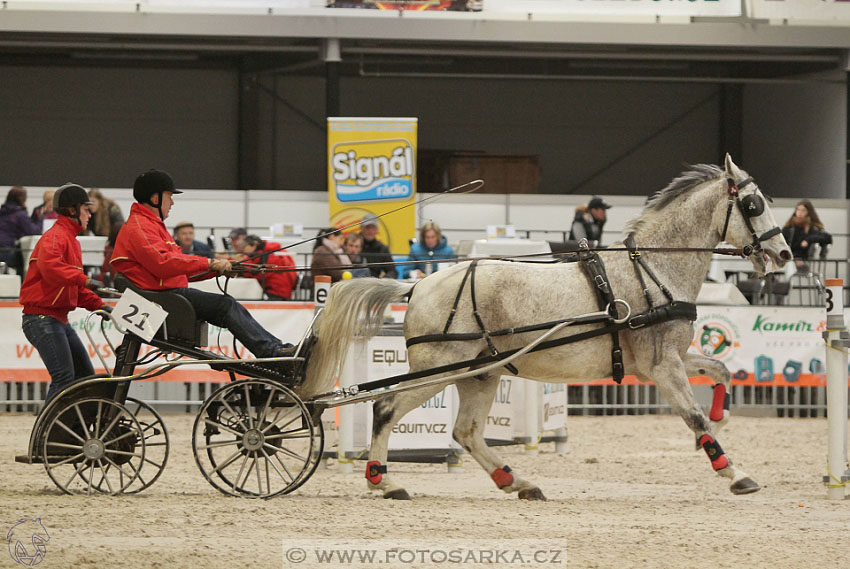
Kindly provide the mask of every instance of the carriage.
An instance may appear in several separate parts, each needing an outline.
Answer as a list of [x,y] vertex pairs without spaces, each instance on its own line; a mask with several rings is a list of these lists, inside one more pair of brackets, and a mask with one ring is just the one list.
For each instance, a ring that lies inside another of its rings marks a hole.
[[[325,308],[305,331],[293,358],[248,360],[229,358],[201,349],[205,329],[185,299],[167,292],[133,291],[162,306],[169,315],[153,339],[143,340],[115,322],[124,335],[112,374],[80,380],[47,403],[37,418],[23,462],[43,463],[51,479],[65,492],[131,493],[147,489],[163,472],[170,447],[163,419],[146,403],[127,397],[131,381],[151,378],[179,366],[201,364],[229,373],[232,379],[203,402],[194,421],[192,441],[194,456],[203,476],[224,494],[266,498],[294,491],[309,479],[323,456],[324,434],[320,418],[324,409],[374,399],[372,440],[366,476],[370,488],[383,491],[386,498],[406,499],[408,493],[386,474],[387,438],[397,420],[450,383],[456,384],[461,401],[453,436],[481,465],[499,488],[525,499],[545,499],[541,491],[509,468],[484,444],[483,428],[498,380],[497,369],[510,368],[529,379],[563,382],[631,373],[656,383],[690,428],[718,474],[731,480],[730,489],[735,495],[755,492],[760,486],[728,458],[713,435],[728,419],[730,373],[721,362],[687,351],[696,314],[695,299],[716,245],[725,240],[763,272],[770,261],[780,268],[792,256],[757,185],[727,157],[725,167],[698,165],[652,197],[626,240],[600,253],[586,248],[571,256],[578,262],[516,263],[500,260],[467,261],[413,284],[374,279],[356,279],[333,286]],[[333,379],[354,334],[375,335],[381,326],[386,305],[407,299],[410,303],[405,321],[410,373],[334,390]],[[708,375],[717,384],[708,418],[696,402],[687,379],[690,375]],[[143,343],[154,350],[140,356]]]

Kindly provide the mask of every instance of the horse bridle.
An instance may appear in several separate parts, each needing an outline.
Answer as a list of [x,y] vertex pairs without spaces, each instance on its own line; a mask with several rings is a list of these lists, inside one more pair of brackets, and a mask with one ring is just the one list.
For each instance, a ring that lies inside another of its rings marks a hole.
[[753,242],[743,247],[742,252],[745,257],[764,251],[761,243],[781,233],[781,229],[777,225],[759,236],[751,223],[751,218],[759,216],[764,212],[765,206],[763,198],[755,193],[740,198],[740,190],[753,181],[751,176],[736,184],[732,177],[727,177],[728,191],[729,198],[726,216],[720,241],[725,241],[733,206],[737,205],[748,230],[753,238]]

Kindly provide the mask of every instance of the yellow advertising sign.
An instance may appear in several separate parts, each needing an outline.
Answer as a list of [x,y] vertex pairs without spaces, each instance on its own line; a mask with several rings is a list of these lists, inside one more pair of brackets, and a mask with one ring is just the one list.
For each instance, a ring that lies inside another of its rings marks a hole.
[[[344,118],[328,117],[328,182],[330,226],[343,227],[360,221],[365,214],[372,213],[378,216],[416,201],[416,161],[418,120],[414,118]],[[377,238],[388,246],[393,254],[404,255],[409,252],[409,239],[415,235],[415,207],[410,207],[379,218],[379,232]]]

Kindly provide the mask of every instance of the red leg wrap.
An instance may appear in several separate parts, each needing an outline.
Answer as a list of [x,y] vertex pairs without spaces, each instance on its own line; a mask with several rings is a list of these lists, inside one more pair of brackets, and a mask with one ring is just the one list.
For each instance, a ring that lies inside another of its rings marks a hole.
[[715,471],[722,469],[728,466],[729,462],[723,450],[714,438],[710,434],[705,434],[699,439],[699,443],[703,448],[711,462],[712,466]]
[[491,477],[496,484],[498,488],[502,489],[512,484],[514,480],[513,476],[512,476],[510,467],[506,465],[504,467],[495,469],[491,475]]
[[725,386],[722,384],[716,384],[714,387],[713,399],[709,417],[713,421],[722,421],[724,414],[724,410],[729,408],[728,394],[727,394]]
[[387,473],[387,469],[386,465],[381,465],[380,461],[368,461],[366,467],[366,471],[365,478],[371,483],[376,485],[381,482],[383,473]]

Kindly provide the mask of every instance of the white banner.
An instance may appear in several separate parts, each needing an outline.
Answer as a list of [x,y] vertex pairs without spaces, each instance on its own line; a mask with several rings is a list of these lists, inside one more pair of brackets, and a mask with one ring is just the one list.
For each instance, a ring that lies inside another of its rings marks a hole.
[[514,439],[516,425],[515,421],[516,417],[515,413],[519,383],[524,380],[511,376],[501,376],[500,383],[495,395],[493,404],[487,418],[487,422],[484,432],[485,439],[503,441],[513,441]]
[[567,393],[565,384],[560,384],[544,383],[542,407],[541,426],[541,431],[553,431],[567,426]]
[[749,6],[749,14],[754,18],[777,20],[796,20],[829,24],[843,25],[850,21],[850,3],[846,0],[748,0]]
[[637,15],[660,16],[723,16],[736,17],[742,14],[740,0],[485,0],[483,7],[485,12],[517,12],[533,14],[588,15]]
[[824,308],[761,306],[744,307],[700,306],[695,324],[695,336],[690,349],[724,362],[732,374],[734,384],[763,384],[772,382],[777,385],[825,385],[824,367],[825,347],[821,334],[826,328]]

